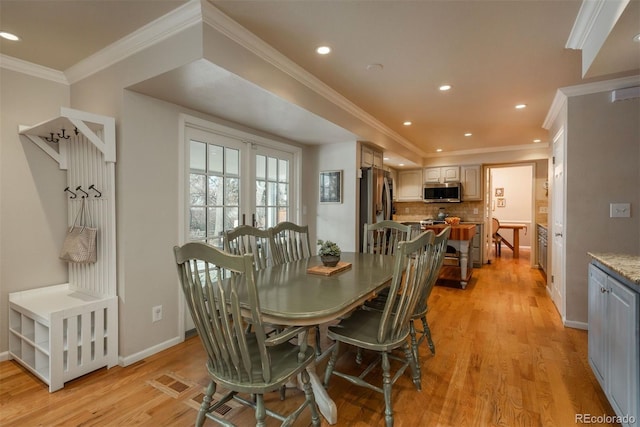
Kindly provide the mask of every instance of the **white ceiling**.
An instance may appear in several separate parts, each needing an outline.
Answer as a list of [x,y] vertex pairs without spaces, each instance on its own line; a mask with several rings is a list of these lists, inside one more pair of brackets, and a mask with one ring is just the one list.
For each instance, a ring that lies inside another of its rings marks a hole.
[[[526,146],[536,139],[549,140],[542,124],[558,88],[640,72],[640,43],[632,43],[631,38],[640,32],[640,0],[631,0],[583,79],[581,51],[565,48],[581,5],[581,0],[445,1],[365,1],[337,0],[333,1],[209,0],[214,6],[375,119],[375,124],[403,146],[399,151],[410,165],[422,164],[422,157],[434,155],[438,147],[448,154]],[[171,0],[127,0],[62,1],[0,0],[0,30],[20,34],[22,42],[0,41],[1,54],[58,70],[63,71],[186,2]],[[285,99],[204,59],[132,87],[137,91],[303,143],[341,142],[358,138],[377,143],[375,135],[323,114]],[[320,57],[313,50],[322,43],[333,47],[331,55]],[[444,94],[437,89],[444,82],[454,87]],[[518,103],[528,104],[524,111],[513,108]],[[368,69],[370,64],[382,64],[377,70]],[[407,119],[414,123],[409,128],[401,124]],[[213,90],[224,97],[208,96]],[[191,77],[208,75],[207,84],[204,79]]]

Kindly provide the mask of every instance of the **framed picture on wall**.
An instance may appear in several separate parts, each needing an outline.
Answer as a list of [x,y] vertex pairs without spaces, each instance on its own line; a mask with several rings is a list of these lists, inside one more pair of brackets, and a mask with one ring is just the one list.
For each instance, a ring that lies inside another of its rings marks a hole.
[[495,188],[495,197],[503,197],[504,195],[504,188],[502,187],[498,187],[500,188]]
[[506,207],[506,199],[504,198],[498,198],[497,201],[497,207]]
[[321,171],[319,180],[320,182],[320,199],[320,203],[342,203],[342,180],[343,170],[335,170],[333,171]]

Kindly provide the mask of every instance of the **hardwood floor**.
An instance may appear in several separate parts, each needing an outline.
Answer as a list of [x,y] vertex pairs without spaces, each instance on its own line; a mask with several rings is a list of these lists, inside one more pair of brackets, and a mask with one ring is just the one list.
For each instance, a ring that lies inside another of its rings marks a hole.
[[[425,345],[421,348],[422,392],[416,391],[407,372],[394,385],[395,426],[567,426],[576,424],[576,414],[614,415],[587,363],[587,331],[565,328],[547,293],[540,271],[529,268],[528,252],[522,253],[520,260],[512,260],[509,251],[503,251],[501,259],[474,271],[472,280],[465,290],[437,286],[432,293],[428,316],[437,352],[433,357]],[[192,338],[179,345],[126,368],[103,369],[69,382],[59,392],[49,393],[47,387],[13,361],[0,362],[0,426],[188,426],[194,423],[198,396],[207,382],[204,365],[204,353],[198,338]],[[338,426],[384,426],[382,395],[352,385],[337,377],[332,377],[328,390],[337,403],[339,417]],[[266,397],[267,405],[276,409],[287,408],[304,398],[299,390],[288,390],[286,400],[281,402],[276,394]],[[254,425],[253,410],[232,408],[230,420],[240,426]],[[338,361],[342,370],[356,369],[354,352],[346,352]],[[295,425],[301,426],[311,424],[306,410]],[[269,419],[267,425],[279,425],[275,420]],[[216,425],[209,420],[205,425]]]

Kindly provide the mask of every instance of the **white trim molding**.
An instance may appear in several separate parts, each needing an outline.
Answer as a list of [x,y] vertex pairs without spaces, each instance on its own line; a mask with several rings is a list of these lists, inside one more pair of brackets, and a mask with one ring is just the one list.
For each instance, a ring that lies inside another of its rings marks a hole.
[[13,71],[61,84],[69,85],[69,81],[63,72],[9,56],[0,53],[0,68],[2,68]]
[[565,47],[571,49],[577,49],[582,50],[582,76],[584,77],[600,49],[619,18],[628,4],[630,0],[583,0],[575,22]]
[[635,75],[621,78],[596,82],[559,88],[557,91],[548,113],[542,125],[545,129],[549,130],[566,102],[567,98],[577,96],[587,95],[602,92],[632,87],[640,85],[640,75]]
[[71,84],[75,83],[124,59],[131,56],[191,27],[202,22],[202,5],[200,1],[189,1],[184,5],[146,25],[65,70],[65,74]]

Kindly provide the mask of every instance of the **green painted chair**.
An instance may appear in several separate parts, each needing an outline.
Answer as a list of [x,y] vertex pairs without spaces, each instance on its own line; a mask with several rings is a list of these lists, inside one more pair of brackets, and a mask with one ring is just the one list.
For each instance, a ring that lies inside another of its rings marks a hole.
[[258,228],[247,225],[241,225],[224,233],[224,250],[229,253],[237,255],[252,254],[254,262],[255,269],[259,270],[275,264],[271,248],[271,230],[262,230]]
[[[443,264],[451,228],[447,227],[434,237],[432,261],[428,267],[429,275],[426,285],[421,296],[418,300],[415,311],[410,320],[410,335],[415,358],[419,362],[419,344],[426,340],[431,353],[435,355],[435,346],[433,342],[430,329],[427,321],[428,301],[429,297],[438,278],[440,270]],[[372,300],[367,302],[364,307],[366,309],[382,311],[386,303],[386,294],[379,296]],[[414,323],[419,320],[422,322],[422,329],[416,329]],[[418,362],[418,370],[421,366]]]
[[394,255],[397,249],[399,242],[409,240],[411,236],[411,226],[402,224],[398,222],[389,220],[385,220],[376,223],[364,225],[363,236],[363,245],[362,252],[367,253],[389,255]]
[[[423,291],[423,293],[419,299],[414,313],[411,318],[411,329],[410,333],[415,356],[418,361],[418,348],[419,344],[426,340],[431,353],[435,355],[435,348],[426,316],[428,311],[428,300],[439,275],[441,268],[443,264],[451,228],[447,227],[435,236],[432,261],[429,267],[429,276],[427,284]],[[419,319],[422,323],[423,329],[418,331],[413,323]],[[417,340],[417,334],[421,337]]]
[[284,221],[271,228],[272,236],[272,247],[274,259],[276,263],[281,264],[308,258],[311,256],[311,248],[309,238],[309,230],[308,226],[301,226],[294,223]]
[[[207,418],[226,426],[233,425],[214,414],[215,410],[232,399],[255,409],[256,426],[264,426],[267,415],[282,421],[284,425],[290,425],[308,405],[311,411],[313,426],[320,426],[320,418],[306,368],[315,360],[315,350],[307,344],[308,327],[288,328],[271,337],[266,336],[261,317],[252,255],[231,255],[206,244],[196,242],[173,248],[179,277],[188,307],[208,357],[206,365],[210,378],[195,424],[201,427]],[[290,379],[299,374],[302,380],[305,397],[304,402],[286,416],[266,409],[263,394],[281,389]],[[247,295],[248,305],[242,307],[253,326],[251,333],[245,331],[238,294]],[[212,397],[219,386],[224,389],[224,397],[212,403]],[[297,344],[292,343],[294,338]]]
[[[429,267],[432,263],[434,231],[426,231],[410,241],[401,242],[396,250],[394,272],[389,293],[383,310],[357,310],[348,318],[341,320],[339,324],[328,328],[328,336],[336,342],[325,372],[324,385],[328,387],[331,376],[336,375],[352,383],[384,394],[385,409],[384,413],[387,426],[393,426],[392,393],[392,386],[408,367],[411,368],[413,382],[417,389],[421,390],[421,383],[414,352],[408,339],[410,331],[410,320],[429,280]],[[363,350],[376,352],[378,357],[358,376],[349,374],[335,370],[336,362],[342,343],[352,345]],[[381,361],[382,369],[382,387],[365,379]],[[401,361],[401,365],[392,377],[390,359]],[[397,356],[391,352],[400,348],[404,352],[404,357]]]

